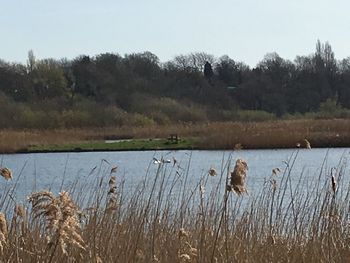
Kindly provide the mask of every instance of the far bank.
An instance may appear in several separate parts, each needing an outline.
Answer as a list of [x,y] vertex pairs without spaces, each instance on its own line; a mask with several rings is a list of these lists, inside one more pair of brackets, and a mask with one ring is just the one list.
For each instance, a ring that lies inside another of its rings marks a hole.
[[[309,141],[312,147],[350,147],[350,119],[332,119],[324,120],[304,119],[302,120],[281,120],[262,122],[217,122],[198,124],[155,125],[140,127],[133,127],[129,126],[101,128],[69,129],[39,130],[0,130],[0,153],[35,152],[80,151],[109,151],[132,150],[148,150],[167,149],[171,150],[182,149],[211,149],[215,150],[226,149],[258,149],[295,148],[299,142],[302,148],[305,138]],[[177,136],[177,140],[171,139],[172,136]]]

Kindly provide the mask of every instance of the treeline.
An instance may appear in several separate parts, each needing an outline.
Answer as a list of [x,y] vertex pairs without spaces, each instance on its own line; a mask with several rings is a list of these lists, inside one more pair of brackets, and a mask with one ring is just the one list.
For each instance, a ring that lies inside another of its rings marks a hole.
[[0,107],[1,113],[0,128],[45,128],[102,126],[164,124],[176,122],[194,122],[240,120],[256,120],[305,115],[320,112],[326,115],[341,117],[349,117],[350,99],[350,57],[337,61],[329,43],[317,41],[315,53],[307,56],[297,56],[294,61],[283,59],[276,53],[267,54],[254,69],[225,55],[219,58],[203,52],[177,56],[171,61],[161,63],[156,55],[149,52],[130,54],[123,56],[111,53],[101,54],[94,57],[80,56],[72,60],[36,59],[33,52],[29,51],[26,65],[0,60]]

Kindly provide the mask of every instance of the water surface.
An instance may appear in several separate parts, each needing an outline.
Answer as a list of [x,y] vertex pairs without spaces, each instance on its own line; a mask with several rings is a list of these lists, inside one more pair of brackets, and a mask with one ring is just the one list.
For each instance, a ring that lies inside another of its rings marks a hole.
[[[341,162],[344,168],[350,153],[350,148],[332,148],[330,149],[306,149],[256,150],[226,151],[149,151],[111,152],[58,153],[16,154],[2,155],[1,160],[2,166],[10,168],[13,172],[13,180],[8,182],[1,180],[0,187],[1,194],[11,187],[16,186],[12,194],[14,201],[23,201],[24,197],[34,191],[49,189],[56,193],[63,189],[70,189],[76,180],[87,185],[96,181],[101,177],[109,177],[111,168],[117,166],[117,182],[125,181],[125,189],[136,189],[138,184],[144,179],[147,172],[149,178],[155,176],[158,165],[153,162],[153,158],[171,161],[165,165],[169,177],[188,173],[187,187],[195,186],[201,178],[206,176],[209,169],[214,168],[218,171],[219,176],[210,178],[209,184],[214,184],[218,182],[221,171],[226,177],[227,171],[227,165],[232,171],[236,158],[242,158],[247,162],[249,167],[247,179],[247,186],[250,192],[260,189],[263,185],[272,175],[272,169],[279,168],[283,174],[288,164],[290,168],[296,155],[296,159],[291,174],[292,183],[296,184],[302,174],[306,190],[309,184],[318,180],[322,168],[322,180],[327,180],[333,167],[339,167]],[[344,176],[349,176],[347,167]],[[175,158],[176,164],[172,163]]]

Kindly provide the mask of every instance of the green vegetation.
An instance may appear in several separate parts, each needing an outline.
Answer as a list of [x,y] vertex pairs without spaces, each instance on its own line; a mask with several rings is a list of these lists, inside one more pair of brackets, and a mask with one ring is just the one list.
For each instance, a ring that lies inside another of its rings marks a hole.
[[112,53],[101,54],[91,57],[82,55],[72,60],[37,59],[31,50],[28,55],[27,65],[8,62],[0,60],[0,129],[64,129],[102,127],[142,126],[233,121],[262,121],[278,119],[315,118],[348,118],[350,106],[350,58],[337,61],[329,43],[322,43],[318,40],[315,52],[307,56],[297,56],[293,62],[284,59],[275,53],[268,54],[253,68],[225,56],[217,58],[209,54],[200,52],[176,56],[173,60],[161,63],[155,54],[144,52],[122,56]]
[[63,144],[34,145],[29,147],[24,151],[33,152],[49,152],[84,151],[109,151],[132,150],[151,150],[174,149],[194,149],[198,143],[196,139],[190,138],[183,138],[177,142],[173,142],[167,139],[138,139],[122,140],[118,142],[92,141],[90,142]]

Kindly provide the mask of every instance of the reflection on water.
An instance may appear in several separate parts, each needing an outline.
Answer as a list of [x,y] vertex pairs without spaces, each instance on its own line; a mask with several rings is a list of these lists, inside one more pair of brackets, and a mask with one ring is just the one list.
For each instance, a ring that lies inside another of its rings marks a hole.
[[[219,176],[209,178],[208,184],[217,185],[221,173],[226,177],[228,164],[230,166],[229,170],[232,170],[236,159],[241,158],[247,161],[249,168],[247,179],[247,186],[250,192],[254,192],[260,189],[266,180],[271,177],[273,169],[279,168],[282,174],[285,169],[293,164],[291,158],[297,154],[294,166],[291,172],[291,179],[293,184],[297,183],[301,175],[306,189],[308,184],[318,179],[323,166],[322,180],[326,180],[332,168],[339,166],[340,162],[346,163],[349,156],[350,148],[333,148],[331,149],[318,149],[306,150],[302,149],[298,152],[292,149],[284,150],[256,150],[226,151],[146,151],[112,152],[66,153],[20,154],[2,155],[1,161],[2,165],[10,168],[13,172],[14,179],[9,182],[1,179],[0,188],[1,194],[11,187],[16,186],[12,196],[14,200],[23,201],[23,198],[33,191],[47,189],[57,192],[61,189],[67,189],[81,187],[82,191],[98,181],[102,177],[109,177],[111,168],[118,165],[116,176],[118,182],[124,181],[126,190],[135,190],[146,174],[150,179],[155,176],[158,165],[154,162],[154,158],[158,159],[171,160],[164,164],[168,176],[180,176],[188,172],[188,177],[186,181],[186,187],[190,188],[195,186],[201,178],[207,176],[209,169],[214,167]],[[344,174],[348,176],[347,169]]]

